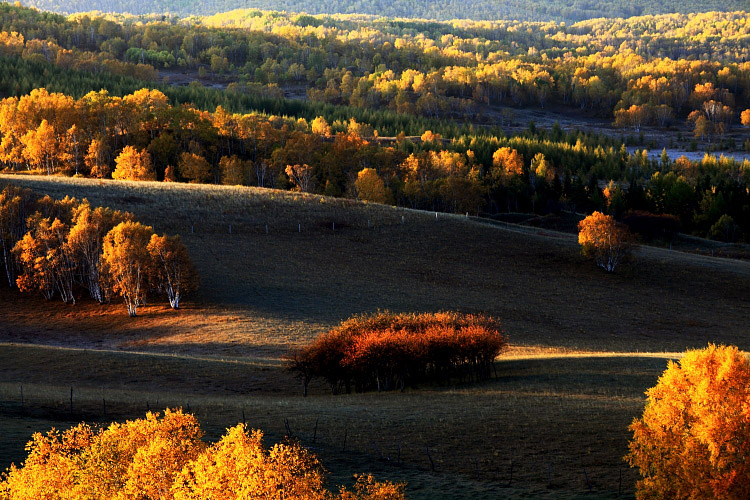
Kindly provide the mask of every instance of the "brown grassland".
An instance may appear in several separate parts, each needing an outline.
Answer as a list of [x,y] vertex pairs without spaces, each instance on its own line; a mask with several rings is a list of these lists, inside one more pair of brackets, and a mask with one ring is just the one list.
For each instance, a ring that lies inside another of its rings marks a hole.
[[[213,439],[242,418],[278,440],[289,430],[317,452],[333,475],[333,483],[345,481],[353,472],[372,471],[381,479],[408,481],[408,498],[611,498],[632,496],[636,476],[622,461],[629,435],[627,425],[643,410],[644,390],[653,385],[669,359],[689,347],[704,347],[708,341],[750,348],[747,320],[750,315],[750,262],[711,258],[653,248],[639,248],[632,261],[610,276],[582,258],[573,235],[520,227],[499,227],[477,219],[420,212],[342,200],[260,189],[0,175],[0,183],[13,182],[59,198],[68,194],[102,205],[128,210],[160,233],[181,234],[201,275],[201,288],[176,312],[158,299],[130,319],[119,302],[104,307],[83,299],[75,307],[0,288],[0,467],[23,458],[23,445],[32,432],[83,420],[96,422],[141,416],[147,409],[190,405]],[[282,356],[350,315],[382,309],[399,312],[449,310],[486,313],[500,317],[513,347],[497,361],[498,378],[480,384],[410,388],[403,393],[377,393],[331,396],[323,385],[315,386],[310,397],[301,398],[301,383],[282,369]]]

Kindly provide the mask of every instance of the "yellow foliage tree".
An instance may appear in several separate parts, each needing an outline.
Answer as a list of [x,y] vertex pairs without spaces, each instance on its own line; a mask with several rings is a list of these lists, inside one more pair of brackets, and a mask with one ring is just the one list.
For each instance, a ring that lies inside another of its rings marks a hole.
[[208,182],[211,178],[211,167],[204,157],[191,152],[182,152],[177,167],[180,175],[192,183],[203,183]]
[[537,178],[542,179],[548,183],[551,183],[554,179],[556,174],[553,166],[549,160],[548,161],[543,153],[537,153],[532,160],[531,164],[531,168]]
[[91,176],[98,178],[106,178],[110,176],[111,170],[107,160],[108,150],[106,143],[101,139],[95,138],[90,143],[86,154],[84,157],[84,162],[90,172]]
[[260,431],[247,431],[243,424],[230,428],[220,441],[209,447],[201,440],[203,433],[194,415],[166,409],[163,416],[149,412],[145,418],[114,424],[97,432],[84,423],[61,433],[53,429],[45,435],[36,432],[27,446],[29,454],[22,467],[11,466],[8,471],[0,476],[0,500],[70,500],[75,499],[98,500],[234,500],[259,499],[318,500],[404,500],[403,485],[388,482],[378,483],[369,475],[359,476],[353,492],[342,488],[337,496],[329,492],[325,484],[325,471],[312,453],[296,443],[280,444],[265,449]]
[[144,302],[150,276],[152,260],[147,248],[154,230],[149,226],[145,226],[137,222],[126,221],[117,225],[104,237],[100,265],[100,272],[106,276],[111,284],[113,291],[123,297],[130,317],[136,316],[138,306]]
[[330,136],[332,132],[331,128],[325,118],[321,116],[319,116],[312,120],[310,125],[312,133],[323,136]]
[[0,481],[0,500],[61,500],[74,498],[73,493],[76,486],[76,478],[78,470],[78,459],[83,451],[90,446],[94,433],[88,425],[81,424],[62,432],[53,428],[46,434],[35,432],[26,447],[28,455],[21,468],[11,465]]
[[245,185],[249,176],[250,168],[250,162],[244,161],[234,154],[230,157],[224,156],[220,159],[219,166],[221,170],[222,178],[222,184],[229,185]]
[[514,149],[503,147],[497,150],[493,155],[493,166],[497,171],[496,177],[507,176],[519,176],[523,174],[523,167],[524,161],[523,156]]
[[81,464],[75,491],[79,498],[102,500],[149,499],[172,500],[171,486],[177,474],[191,461],[197,458],[206,446],[201,440],[203,433],[197,420],[192,414],[166,409],[162,417],[159,413],[148,412],[144,418],[112,424],[93,438],[92,443],[80,456]]
[[24,158],[31,164],[35,165],[41,169],[45,169],[48,175],[51,175],[55,169],[58,149],[58,143],[54,128],[46,119],[43,119],[37,129],[28,131],[20,140],[24,146],[23,153]]
[[630,452],[625,458],[631,466],[639,468],[642,478],[637,485],[638,500],[657,499],[709,499],[738,500],[750,498],[750,366],[748,358],[735,347],[710,345],[706,349],[688,351],[678,363],[670,361],[656,386],[647,391],[647,403],[642,417],[634,420],[630,428],[634,436],[629,445]]
[[583,254],[594,259],[598,266],[609,272],[613,272],[619,263],[630,254],[631,246],[631,239],[627,229],[617,224],[611,216],[596,211],[578,223],[579,232],[578,241],[582,248]]
[[275,498],[281,490],[287,499],[326,500],[327,496],[324,486],[324,472],[320,464],[312,454],[297,444],[278,444],[267,450],[263,447],[261,431],[247,432],[243,423],[229,429],[225,436],[181,472],[174,485],[174,500],[238,500],[248,498]]
[[116,168],[112,174],[112,178],[118,180],[145,181],[154,181],[156,177],[152,164],[150,154],[145,150],[139,151],[131,146],[126,146],[115,160]]
[[360,171],[355,182],[358,198],[362,200],[378,203],[386,203],[388,199],[388,194],[384,182],[375,169],[371,168],[365,168]]
[[352,117],[349,121],[347,128],[347,133],[356,137],[363,139],[372,138],[373,136],[377,137],[377,132],[373,128],[373,127],[366,123],[358,122]]
[[89,291],[92,298],[102,303],[107,300],[106,287],[102,286],[99,269],[100,265],[100,259],[104,237],[113,227],[122,222],[134,220],[132,214],[101,207],[93,208],[85,198],[82,203],[73,210],[73,222],[68,235],[68,244],[78,263],[78,272],[85,286]]
[[0,482],[0,497],[4,500],[63,500],[78,499],[99,500],[152,499],[172,500],[171,486],[177,473],[188,463],[196,458],[206,448],[201,439],[203,434],[195,416],[178,411],[166,410],[161,418],[158,413],[148,413],[144,419],[111,424],[108,428],[96,431],[84,423],[62,433],[54,429],[45,435],[36,432],[27,446],[29,455],[21,468],[12,466]]

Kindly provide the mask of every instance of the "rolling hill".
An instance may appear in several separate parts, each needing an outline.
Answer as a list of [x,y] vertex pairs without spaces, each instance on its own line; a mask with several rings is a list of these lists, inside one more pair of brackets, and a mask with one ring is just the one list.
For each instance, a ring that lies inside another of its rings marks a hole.
[[[76,421],[128,418],[165,405],[189,407],[204,421],[211,437],[242,418],[277,440],[290,431],[316,450],[337,479],[358,471],[372,471],[384,479],[409,481],[409,498],[466,498],[480,496],[575,498],[590,490],[603,499],[632,491],[635,475],[623,465],[629,422],[642,410],[644,390],[653,385],[672,353],[714,342],[750,348],[746,326],[750,305],[750,263],[642,247],[631,263],[609,276],[581,258],[574,236],[544,230],[492,224],[479,219],[414,211],[341,199],[249,188],[2,175],[0,183],[12,182],[59,198],[67,194],[131,212],[158,232],[181,233],[202,277],[202,288],[177,312],[158,301],[148,304],[138,318],[129,319],[120,303],[102,306],[82,300],[73,307],[4,289],[0,293],[0,423],[7,432],[0,449],[0,466],[23,457],[23,443],[32,431]],[[298,382],[280,368],[282,356],[348,316],[380,309],[399,311],[454,310],[491,313],[501,319],[514,347],[498,364],[498,378],[475,386],[422,387],[401,393],[330,396],[322,385],[302,399]]]

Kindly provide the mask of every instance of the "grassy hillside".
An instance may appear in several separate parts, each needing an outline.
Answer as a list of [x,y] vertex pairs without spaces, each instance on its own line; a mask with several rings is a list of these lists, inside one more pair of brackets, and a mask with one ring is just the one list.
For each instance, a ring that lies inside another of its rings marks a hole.
[[[746,326],[750,305],[750,263],[702,257],[657,249],[640,249],[631,264],[608,276],[580,257],[574,236],[526,228],[497,226],[469,218],[416,212],[378,205],[259,189],[0,175],[0,183],[11,181],[57,197],[67,194],[88,198],[94,204],[129,210],[158,232],[181,233],[202,276],[202,290],[186,300],[184,310],[172,311],[162,302],[149,303],[138,318],[129,319],[120,303],[102,307],[84,300],[74,307],[0,290],[0,423],[7,431],[0,447],[0,466],[23,457],[23,443],[32,431],[83,419],[91,421],[139,416],[148,408],[191,405],[214,438],[242,417],[277,440],[284,434],[286,418],[293,433],[315,449],[339,482],[355,471],[373,471],[384,479],[409,481],[409,498],[465,498],[483,496],[575,498],[592,490],[598,498],[615,498],[620,490],[631,495],[635,477],[623,464],[630,420],[642,411],[644,389],[653,385],[672,353],[711,342],[733,343],[750,350]],[[280,358],[289,347],[300,345],[347,316],[380,308],[398,311],[433,311],[443,309],[489,313],[501,317],[514,348],[498,365],[499,378],[477,386],[426,387],[401,393],[331,396],[319,385],[307,399],[299,396],[301,385],[280,368]],[[75,389],[71,416],[69,388]]]
[[[305,341],[351,314],[387,309],[398,311],[434,311],[444,309],[488,313],[501,317],[513,343],[594,350],[643,351],[676,350],[704,345],[707,341],[732,342],[749,349],[745,332],[750,292],[750,263],[693,256],[651,248],[637,252],[634,263],[609,276],[582,258],[574,236],[535,230],[505,229],[461,216],[409,211],[392,207],[270,190],[160,183],[125,183],[79,179],[1,176],[0,181],[10,181],[59,197],[69,194],[88,199],[94,204],[129,210],[160,233],[182,234],[202,277],[201,290],[180,314],[191,317],[189,332],[156,304],[134,323],[122,317],[122,310],[81,305],[86,317],[57,303],[33,309],[49,311],[51,322],[64,313],[60,323],[82,331],[108,329],[111,345],[124,341],[116,330],[132,331],[126,341],[152,349],[172,349],[171,343],[198,349],[208,340],[216,347],[244,355],[254,352],[281,355],[287,347]],[[10,335],[23,335],[23,326]]]

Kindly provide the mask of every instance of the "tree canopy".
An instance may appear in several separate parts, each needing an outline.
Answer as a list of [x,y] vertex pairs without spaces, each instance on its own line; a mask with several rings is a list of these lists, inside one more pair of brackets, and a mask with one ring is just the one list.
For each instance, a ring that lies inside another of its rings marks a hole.
[[737,500],[747,498],[750,493],[750,464],[747,459],[750,448],[750,366],[746,354],[739,351],[736,347],[710,345],[704,349],[687,351],[682,359],[677,362],[670,361],[656,386],[647,391],[648,399],[642,417],[635,419],[630,427],[633,437],[629,445],[630,453],[625,457],[631,466],[638,468],[642,477],[637,486],[637,498],[641,500],[662,498],[683,499],[695,498]]

